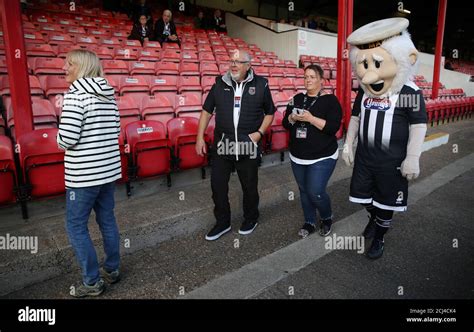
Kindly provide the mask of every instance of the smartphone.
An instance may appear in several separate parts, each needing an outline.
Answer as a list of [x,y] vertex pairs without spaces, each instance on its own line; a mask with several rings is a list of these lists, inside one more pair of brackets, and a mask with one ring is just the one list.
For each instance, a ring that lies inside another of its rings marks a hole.
[[292,113],[298,115],[303,115],[304,110],[299,108],[293,108]]

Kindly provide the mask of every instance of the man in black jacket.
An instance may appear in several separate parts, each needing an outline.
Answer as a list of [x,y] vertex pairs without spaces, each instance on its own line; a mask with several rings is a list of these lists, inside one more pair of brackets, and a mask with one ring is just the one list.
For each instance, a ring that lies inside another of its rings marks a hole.
[[216,219],[216,224],[206,236],[206,240],[216,240],[221,236],[231,230],[230,222],[231,214],[228,196],[228,184],[231,172],[234,167],[237,171],[243,191],[243,200],[244,220],[238,234],[250,234],[257,225],[259,215],[258,170],[261,148],[261,140],[265,132],[272,122],[275,109],[267,79],[256,75],[250,67],[251,58],[247,52],[239,50],[232,55],[231,66],[228,73],[217,79],[205,101],[200,118],[196,147],[196,152],[201,156],[206,153],[206,145],[204,139],[204,132],[214,112],[216,121],[213,146],[211,184],[215,206],[214,211]]
[[170,10],[164,10],[162,17],[156,22],[155,27],[155,39],[163,46],[163,42],[171,42],[176,43],[180,45],[176,30],[176,26],[172,20],[172,14]]

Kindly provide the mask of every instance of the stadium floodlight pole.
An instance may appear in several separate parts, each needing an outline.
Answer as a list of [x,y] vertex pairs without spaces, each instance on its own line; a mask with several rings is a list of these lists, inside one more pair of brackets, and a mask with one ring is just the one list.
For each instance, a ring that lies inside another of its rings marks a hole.
[[343,84],[345,84],[344,91],[345,112],[344,115],[344,125],[345,129],[347,129],[351,116],[351,102],[352,80],[352,75],[351,64],[349,60],[349,46],[347,42],[347,37],[352,33],[353,27],[353,6],[354,0],[346,0],[346,6],[345,17],[346,21],[345,26],[345,39],[344,37],[346,53],[347,57],[344,58],[344,62],[345,68],[344,73]]
[[[344,51],[346,43],[346,20],[345,16],[346,10],[347,0],[338,0],[338,18],[337,41],[337,72],[336,91],[336,95],[343,109],[343,119],[345,119],[346,113],[351,111],[345,108],[345,88],[344,84],[345,72],[345,64],[344,56],[346,52]],[[344,124],[345,128],[347,128],[348,124]],[[348,54],[346,54],[347,59]]]
[[22,22],[22,16],[20,8],[20,1],[0,0],[0,12],[2,13],[3,31],[4,35],[7,70],[9,79],[12,107],[15,124],[15,133],[17,141],[19,137],[33,130],[33,121],[31,101],[29,79],[27,67],[27,63]]
[[445,24],[447,5],[447,0],[439,0],[438,15],[437,28],[436,45],[435,49],[434,66],[433,76],[432,83],[432,99],[437,99],[439,94],[439,90],[440,82],[439,84],[441,65],[441,59],[442,55],[443,43]]

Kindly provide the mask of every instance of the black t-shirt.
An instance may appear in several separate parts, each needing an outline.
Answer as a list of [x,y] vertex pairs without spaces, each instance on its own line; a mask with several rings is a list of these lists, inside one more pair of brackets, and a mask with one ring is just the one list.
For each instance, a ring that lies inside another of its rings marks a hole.
[[[322,95],[318,97],[310,97],[305,94],[301,93],[294,96],[292,100],[287,107],[282,125],[290,131],[290,142],[289,146],[291,154],[296,158],[308,160],[313,160],[333,155],[338,148],[336,134],[340,127],[342,116],[342,111],[341,106],[336,96],[330,94]],[[308,110],[314,116],[326,120],[326,126],[321,130],[307,122],[297,122],[293,124],[289,123],[288,117],[292,112],[294,108],[300,108]],[[302,127],[307,128],[306,133],[306,138],[297,138],[297,130]]]
[[352,116],[360,116],[360,124],[358,138],[358,143],[356,157],[356,161],[372,167],[390,167],[394,168],[399,167],[406,156],[406,151],[409,135],[409,126],[413,124],[427,123],[427,118],[424,100],[421,91],[413,82],[409,82],[403,86],[400,93],[384,99],[372,98],[366,95],[360,90],[355,100],[352,112]]

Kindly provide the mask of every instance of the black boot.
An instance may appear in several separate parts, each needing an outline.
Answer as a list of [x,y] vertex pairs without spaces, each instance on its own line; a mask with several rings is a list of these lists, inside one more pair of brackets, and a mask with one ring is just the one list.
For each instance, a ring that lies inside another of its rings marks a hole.
[[375,215],[374,215],[369,216],[369,221],[364,230],[362,234],[363,235],[365,239],[371,239],[373,238],[375,234],[376,224],[376,219]]
[[380,258],[383,254],[384,248],[384,235],[387,231],[389,227],[383,227],[379,225],[376,222],[375,227],[375,231],[374,238],[370,247],[367,253],[367,257],[371,259],[376,259]]

